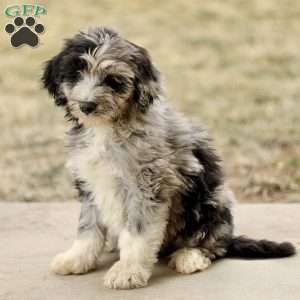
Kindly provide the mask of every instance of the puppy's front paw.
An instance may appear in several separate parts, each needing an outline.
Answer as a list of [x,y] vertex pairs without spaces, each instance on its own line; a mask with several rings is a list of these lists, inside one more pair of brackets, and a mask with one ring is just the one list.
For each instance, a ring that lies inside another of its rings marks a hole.
[[105,276],[104,281],[104,285],[109,288],[116,289],[127,289],[140,288],[146,286],[149,279],[151,275],[151,271],[141,265],[137,264],[130,264],[118,261],[110,269]]
[[72,274],[72,269],[76,269],[74,268],[75,262],[73,257],[72,259],[67,250],[67,252],[61,253],[55,256],[50,265],[50,267],[51,271],[57,274],[62,275]]
[[77,274],[82,274],[87,272],[91,269],[90,265],[84,262],[80,256],[76,256],[71,253],[71,251],[66,251],[66,252],[59,254],[55,256],[51,263],[50,267],[51,271],[55,273],[60,275]]
[[54,257],[53,261],[51,262],[50,269],[55,273],[60,275],[75,274],[81,274],[86,273],[90,270],[95,268],[97,263],[97,257],[95,253],[91,247],[88,247],[87,243],[80,241],[76,241],[73,245],[71,249]]

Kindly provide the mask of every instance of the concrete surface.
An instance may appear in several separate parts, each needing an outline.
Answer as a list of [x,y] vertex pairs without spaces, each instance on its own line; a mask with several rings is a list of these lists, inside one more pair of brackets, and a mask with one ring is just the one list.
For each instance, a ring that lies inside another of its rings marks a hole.
[[[180,275],[170,270],[162,263],[157,266],[148,287],[139,290],[123,291],[109,290],[103,287],[103,276],[108,267],[86,275],[64,277],[51,274],[48,269],[49,262],[54,255],[68,248],[71,244],[76,232],[76,224],[80,206],[76,203],[65,202],[48,204],[42,203],[0,203],[0,300],[60,300],[129,299],[150,300],[166,299],[183,300],[187,299],[208,300],[215,299],[246,300],[250,299],[291,300],[300,299],[300,255],[287,259],[261,260],[224,259],[217,262],[204,272],[191,275]],[[273,239],[278,241],[290,240],[299,246],[300,238],[300,205],[295,204],[287,205],[276,204],[268,205],[263,204],[255,205],[239,205],[235,210],[237,232],[246,234],[252,237]]]

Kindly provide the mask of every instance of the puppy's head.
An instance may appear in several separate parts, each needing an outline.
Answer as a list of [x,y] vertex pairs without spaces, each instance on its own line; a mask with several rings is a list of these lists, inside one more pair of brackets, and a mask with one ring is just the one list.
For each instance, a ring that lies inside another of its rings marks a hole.
[[46,63],[42,79],[44,86],[54,98],[56,105],[64,106],[70,119],[75,120],[87,125],[93,125],[105,121],[113,122],[129,118],[132,113],[146,113],[149,107],[161,92],[159,73],[152,63],[146,50],[124,39],[112,30],[105,28],[94,28],[76,35],[71,39],[67,40],[62,51]]

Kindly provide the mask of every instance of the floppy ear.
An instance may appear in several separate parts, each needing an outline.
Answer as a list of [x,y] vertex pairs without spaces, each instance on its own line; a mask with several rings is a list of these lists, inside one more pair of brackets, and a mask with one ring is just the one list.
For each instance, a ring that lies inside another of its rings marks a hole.
[[46,88],[51,96],[53,96],[55,100],[55,104],[59,106],[61,105],[65,105],[67,102],[67,100],[63,93],[60,90],[61,74],[60,70],[60,66],[62,59],[63,55],[61,52],[60,54],[54,57],[50,60],[46,62],[43,74],[41,79],[43,83],[44,88]]
[[138,109],[142,112],[145,113],[154,100],[157,99],[162,92],[161,89],[160,76],[159,72],[152,63],[150,57],[148,53],[144,48],[134,45],[138,49],[138,54],[134,58],[134,62],[136,66],[136,73],[134,87],[135,87],[134,91],[134,95],[133,97]]
[[151,81],[144,82],[137,80],[136,79],[134,93],[134,97],[133,97],[138,109],[142,112],[145,113],[149,107],[153,102],[159,95],[159,83]]

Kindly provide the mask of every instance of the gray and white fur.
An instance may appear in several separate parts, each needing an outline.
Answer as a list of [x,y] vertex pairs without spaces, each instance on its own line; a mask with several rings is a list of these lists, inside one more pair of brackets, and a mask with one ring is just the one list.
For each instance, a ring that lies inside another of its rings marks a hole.
[[232,194],[225,188],[220,160],[213,149],[206,130],[192,123],[171,108],[166,100],[159,72],[153,64],[146,50],[128,41],[111,29],[100,27],[82,32],[67,40],[61,52],[46,63],[42,80],[45,87],[54,98],[56,104],[64,107],[67,118],[73,126],[67,134],[67,146],[69,153],[67,165],[72,175],[82,204],[77,237],[71,249],[55,257],[51,265],[52,270],[59,274],[81,274],[96,268],[98,262],[105,252],[112,251],[119,254],[119,258],[105,276],[104,285],[110,288],[126,289],[146,286],[154,266],[160,256],[169,257],[169,266],[181,273],[191,273],[204,270],[217,258],[231,256],[262,258],[290,256],[296,252],[290,243],[277,243],[264,240],[257,241],[243,237],[234,237],[231,209]]

